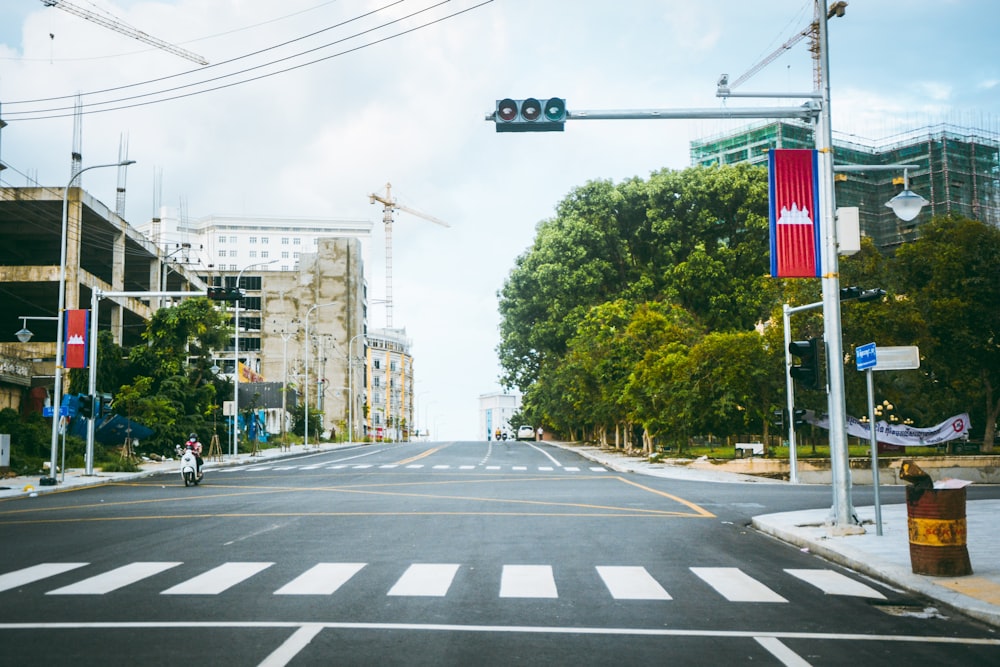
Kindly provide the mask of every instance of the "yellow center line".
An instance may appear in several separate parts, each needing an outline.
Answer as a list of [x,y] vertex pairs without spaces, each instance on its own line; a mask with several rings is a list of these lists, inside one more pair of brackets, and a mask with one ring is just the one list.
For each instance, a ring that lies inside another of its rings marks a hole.
[[435,453],[447,446],[447,445],[432,448],[420,454],[404,460],[396,462],[396,465],[404,465],[409,464],[418,460],[422,459]]

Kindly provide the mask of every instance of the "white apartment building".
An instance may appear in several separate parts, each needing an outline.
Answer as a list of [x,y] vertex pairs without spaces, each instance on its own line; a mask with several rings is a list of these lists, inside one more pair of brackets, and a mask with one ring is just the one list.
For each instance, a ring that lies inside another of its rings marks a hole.
[[497,429],[507,434],[508,438],[515,438],[518,425],[509,423],[512,416],[520,409],[521,401],[520,395],[500,392],[493,392],[479,395],[479,433],[487,440],[494,440]]

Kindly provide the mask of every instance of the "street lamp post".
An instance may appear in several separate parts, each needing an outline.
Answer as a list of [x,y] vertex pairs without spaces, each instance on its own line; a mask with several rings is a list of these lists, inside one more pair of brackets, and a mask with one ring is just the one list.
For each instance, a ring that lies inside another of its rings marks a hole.
[[[91,169],[128,166],[136,162],[132,160],[125,160],[114,163],[95,165],[82,168],[73,173],[63,191],[60,251],[60,272],[58,292],[57,321],[57,330],[54,385],[52,401],[53,412],[51,438],[50,478],[54,484],[57,459],[59,424],[62,417],[60,413],[62,390],[64,331],[64,317],[66,294],[65,286],[67,269],[68,200],[70,187],[82,173]],[[97,326],[95,321],[91,326]]]
[[[238,422],[239,416],[239,386],[240,382],[239,355],[239,332],[240,328],[239,317],[241,299],[237,299],[235,303],[234,318],[234,384],[232,457],[237,456],[238,452],[239,426]],[[239,289],[240,282],[244,271],[250,268],[273,264],[279,260],[275,259],[270,261],[254,263],[246,266],[238,272],[234,289]]]
[[368,334],[362,333],[351,338],[349,342],[348,358],[349,402],[348,406],[349,410],[349,415],[348,436],[349,442],[354,442],[353,433],[354,417],[353,410],[355,399],[353,391],[353,364],[354,358],[352,352],[354,340],[364,337]]
[[305,318],[305,352],[304,357],[305,361],[304,394],[304,439],[303,446],[308,447],[309,423],[309,359],[310,353],[309,318],[313,311],[319,308],[334,305],[340,302],[330,302],[322,304],[315,304],[308,309]]

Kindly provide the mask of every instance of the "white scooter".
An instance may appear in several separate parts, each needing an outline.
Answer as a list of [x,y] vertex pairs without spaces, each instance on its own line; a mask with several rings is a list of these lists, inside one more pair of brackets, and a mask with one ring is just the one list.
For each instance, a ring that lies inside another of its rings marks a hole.
[[182,478],[186,487],[199,484],[203,476],[203,471],[199,472],[196,457],[193,450],[177,446],[178,453],[181,457],[181,472]]

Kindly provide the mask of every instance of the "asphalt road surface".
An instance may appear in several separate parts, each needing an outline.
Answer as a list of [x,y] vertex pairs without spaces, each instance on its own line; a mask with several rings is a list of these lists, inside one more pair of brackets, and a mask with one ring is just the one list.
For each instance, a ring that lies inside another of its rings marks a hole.
[[0,503],[0,664],[89,665],[470,665],[887,665],[1000,665],[1000,642],[994,630],[754,532],[746,525],[753,514],[828,506],[830,488],[688,482],[617,473],[542,442],[418,443],[358,446],[257,465],[208,471],[203,486],[184,488],[175,474]]

